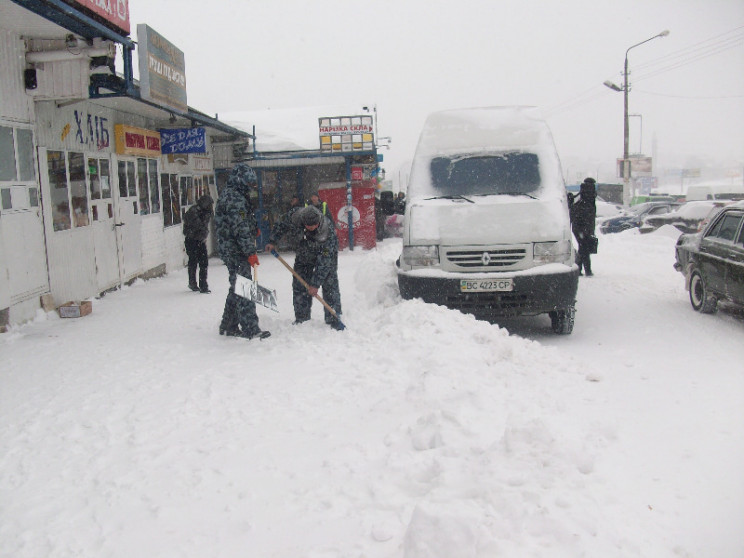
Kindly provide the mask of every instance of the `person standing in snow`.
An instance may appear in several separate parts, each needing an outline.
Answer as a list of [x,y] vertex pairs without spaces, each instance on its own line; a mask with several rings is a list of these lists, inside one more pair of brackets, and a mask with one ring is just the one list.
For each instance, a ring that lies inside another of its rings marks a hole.
[[252,267],[259,265],[256,247],[256,237],[259,233],[258,226],[249,197],[251,190],[257,188],[257,178],[254,170],[244,163],[238,163],[232,170],[216,205],[215,218],[215,226],[219,253],[228,271],[230,285],[219,330],[220,335],[249,338],[258,337],[262,339],[268,337],[271,333],[260,329],[255,303],[234,293],[237,274],[250,279]]
[[587,177],[580,186],[579,200],[571,204],[570,215],[573,233],[579,245],[576,262],[579,267],[579,274],[582,275],[582,267],[587,277],[592,275],[590,254],[596,251],[595,223],[596,219],[596,182],[593,178]]
[[[188,268],[189,288],[193,291],[198,291],[202,293],[210,293],[207,282],[208,270],[208,257],[206,241],[209,231],[209,224],[212,217],[213,199],[208,195],[203,195],[197,201],[185,214],[184,218],[183,231],[185,238],[185,248],[188,258]],[[197,286],[196,273],[198,265],[199,271],[199,281]]]
[[335,329],[342,330],[344,325],[340,322],[341,310],[341,302],[338,275],[338,241],[334,227],[330,219],[324,216],[318,208],[311,205],[290,212],[272,231],[266,251],[274,250],[274,246],[285,234],[294,232],[302,235],[301,239],[296,251],[294,269],[310,286],[308,290],[295,276],[293,280],[293,303],[295,315],[295,325],[309,320],[311,316],[312,299],[322,287],[322,297],[336,313],[338,319],[325,307],[325,322]]

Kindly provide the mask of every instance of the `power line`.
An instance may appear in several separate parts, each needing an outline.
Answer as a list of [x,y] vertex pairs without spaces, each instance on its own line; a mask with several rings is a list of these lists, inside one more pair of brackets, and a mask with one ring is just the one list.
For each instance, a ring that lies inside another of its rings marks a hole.
[[675,95],[652,92],[640,90],[636,90],[635,93],[641,93],[647,95],[675,98],[690,99],[706,100],[727,99],[735,99],[744,98],[744,95],[711,96],[695,96]]
[[[709,38],[651,61],[636,66],[636,71],[648,69],[647,73],[642,73],[634,78],[635,82],[650,78],[660,74],[720,53],[744,43],[744,26],[740,26],[731,30]],[[586,105],[599,99],[604,92],[601,86],[593,86],[571,98],[553,105],[545,110],[546,116],[551,116]],[[743,96],[695,97],[675,96],[680,98],[701,99],[715,99],[738,98]],[[648,94],[664,96],[664,94],[648,93]],[[669,97],[676,97],[673,95],[665,95]],[[619,77],[623,77],[622,71]],[[659,68],[651,69],[655,66]]]

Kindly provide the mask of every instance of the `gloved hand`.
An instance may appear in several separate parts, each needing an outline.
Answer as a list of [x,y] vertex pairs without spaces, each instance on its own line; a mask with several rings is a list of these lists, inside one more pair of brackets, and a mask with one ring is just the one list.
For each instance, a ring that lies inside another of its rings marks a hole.
[[248,263],[253,267],[260,265],[258,255],[254,253],[248,257]]

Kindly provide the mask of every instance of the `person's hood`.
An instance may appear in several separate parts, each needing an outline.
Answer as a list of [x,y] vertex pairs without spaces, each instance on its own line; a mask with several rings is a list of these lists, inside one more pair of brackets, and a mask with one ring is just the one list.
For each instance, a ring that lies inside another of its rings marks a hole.
[[210,195],[203,195],[197,200],[197,204],[202,210],[207,211],[211,213],[214,202]]
[[255,171],[245,163],[238,163],[231,171],[225,185],[225,189],[235,190],[248,197],[252,189],[257,188],[257,179]]

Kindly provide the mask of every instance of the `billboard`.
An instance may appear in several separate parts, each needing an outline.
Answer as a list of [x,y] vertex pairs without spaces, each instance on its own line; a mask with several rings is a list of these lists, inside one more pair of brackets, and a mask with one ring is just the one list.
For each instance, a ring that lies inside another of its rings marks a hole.
[[140,90],[142,98],[184,113],[188,111],[187,102],[185,66],[185,54],[161,35],[145,24],[137,24],[139,70],[140,76]]
[[124,33],[126,35],[130,35],[130,26],[128,0],[63,0],[68,4],[90,14],[95,19],[99,21],[108,27]]
[[374,150],[374,124],[372,115],[359,115],[355,116],[323,117],[319,118],[319,137],[321,151],[330,152],[340,152],[369,151]]
[[[632,156],[628,158],[630,165],[630,176],[652,176],[652,158],[643,156]],[[623,176],[623,159],[617,159],[617,176],[622,179]]]

